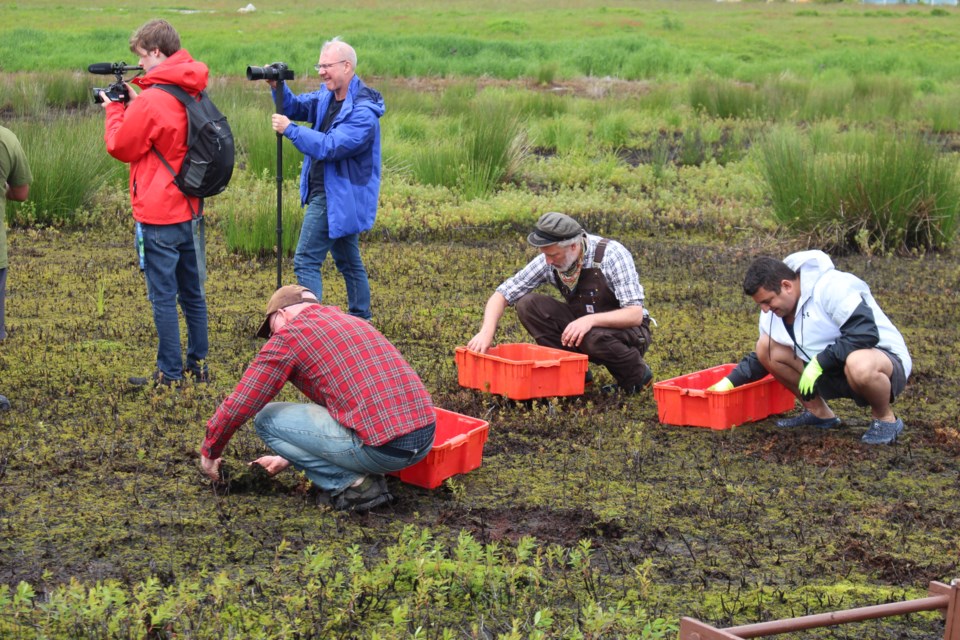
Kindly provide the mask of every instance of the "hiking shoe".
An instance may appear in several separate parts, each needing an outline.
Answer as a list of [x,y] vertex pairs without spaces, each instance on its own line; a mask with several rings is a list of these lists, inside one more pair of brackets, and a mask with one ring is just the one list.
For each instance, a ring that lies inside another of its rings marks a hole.
[[873,445],[892,444],[903,430],[904,426],[902,419],[898,418],[892,422],[882,421],[878,419],[873,419],[869,428],[865,434],[861,438],[862,442]]
[[388,492],[385,478],[381,475],[372,474],[365,477],[361,484],[355,487],[349,487],[340,493],[332,497],[334,509],[342,511],[365,512],[392,501],[394,497]]
[[11,409],[11,405],[8,399],[4,396],[0,394],[0,411],[6,411]]
[[653,373],[649,366],[644,363],[644,370],[639,383],[626,388],[622,388],[617,384],[612,384],[604,385],[601,389],[602,393],[609,395],[620,393],[627,395],[635,395],[647,389],[653,381]]
[[836,416],[828,418],[820,418],[808,411],[805,411],[800,414],[792,418],[781,419],[776,421],[776,426],[780,428],[796,428],[800,427],[811,426],[823,429],[828,429],[840,426],[841,422],[840,418]]
[[170,387],[178,383],[180,381],[165,377],[159,370],[155,370],[149,377],[140,377],[132,376],[128,378],[128,383],[136,387],[144,387],[149,385],[156,386],[163,386]]

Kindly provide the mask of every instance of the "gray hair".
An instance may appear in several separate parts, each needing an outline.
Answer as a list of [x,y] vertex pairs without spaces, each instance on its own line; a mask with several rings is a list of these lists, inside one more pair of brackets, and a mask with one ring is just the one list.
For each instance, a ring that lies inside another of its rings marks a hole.
[[348,44],[341,39],[339,35],[324,43],[321,49],[321,54],[329,48],[334,48],[339,53],[342,58],[350,63],[352,69],[356,70],[357,60],[357,56],[355,50]]
[[574,237],[559,241],[554,245],[565,248],[573,245],[582,242],[583,238],[583,234],[582,233]]

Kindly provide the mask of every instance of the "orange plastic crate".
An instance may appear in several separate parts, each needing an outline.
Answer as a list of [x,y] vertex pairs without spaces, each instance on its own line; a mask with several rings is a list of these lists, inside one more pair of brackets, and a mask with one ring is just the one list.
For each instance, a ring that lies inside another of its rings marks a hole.
[[584,377],[588,367],[588,356],[527,343],[507,343],[490,348],[485,355],[459,346],[455,354],[459,384],[464,387],[478,389],[515,400],[584,394]]
[[440,485],[444,480],[457,474],[466,473],[481,466],[483,445],[488,439],[489,422],[435,407],[437,419],[434,445],[426,458],[406,469],[390,474],[399,477],[401,481],[425,488],[432,489]]
[[785,412],[794,408],[796,397],[769,374],[762,379],[724,392],[709,391],[705,390],[735,369],[736,364],[726,364],[663,381],[654,384],[654,397],[657,405],[659,422],[671,425],[705,427],[717,430],[724,430],[746,423],[761,420],[771,415]]

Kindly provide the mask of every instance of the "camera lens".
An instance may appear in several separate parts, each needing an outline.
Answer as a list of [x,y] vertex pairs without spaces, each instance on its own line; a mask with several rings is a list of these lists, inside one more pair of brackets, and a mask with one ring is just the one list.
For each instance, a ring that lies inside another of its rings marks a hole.
[[248,80],[263,80],[276,79],[276,71],[270,67],[262,67],[248,66],[246,72],[246,76]]

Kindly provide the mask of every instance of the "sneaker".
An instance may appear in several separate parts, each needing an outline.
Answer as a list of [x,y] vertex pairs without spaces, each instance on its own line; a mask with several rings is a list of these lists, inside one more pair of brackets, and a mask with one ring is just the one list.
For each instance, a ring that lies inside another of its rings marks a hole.
[[128,383],[136,387],[144,387],[148,385],[157,386],[163,386],[170,387],[181,381],[165,377],[159,370],[155,370],[149,377],[140,377],[132,376],[128,378]]
[[840,418],[835,416],[828,418],[820,418],[808,411],[805,411],[800,414],[792,418],[781,419],[775,422],[776,426],[780,428],[796,428],[800,427],[811,426],[823,429],[828,429],[840,426],[841,422]]
[[372,474],[365,477],[361,484],[355,487],[349,487],[335,496],[332,496],[333,506],[336,510],[342,511],[365,512],[392,501],[394,497],[388,492],[385,477],[381,475]]
[[903,430],[904,426],[902,419],[898,418],[892,422],[882,421],[878,419],[873,419],[868,430],[861,438],[862,442],[873,445],[892,444]]
[[11,405],[8,399],[4,395],[0,395],[0,411],[6,411],[11,409]]
[[609,395],[623,392],[626,395],[634,395],[640,393],[648,388],[653,381],[653,373],[649,366],[644,363],[644,371],[641,377],[641,381],[637,384],[633,385],[628,388],[622,388],[617,384],[612,384],[604,385],[601,389],[602,393]]

